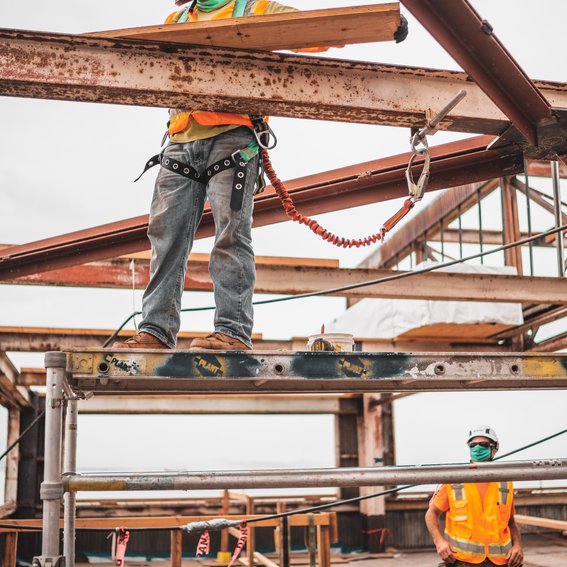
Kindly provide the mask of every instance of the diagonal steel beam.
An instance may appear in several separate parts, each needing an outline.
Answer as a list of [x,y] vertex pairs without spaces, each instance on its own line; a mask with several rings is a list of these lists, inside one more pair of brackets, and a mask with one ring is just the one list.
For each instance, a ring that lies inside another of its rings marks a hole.
[[504,113],[533,146],[538,146],[537,127],[553,121],[554,117],[549,103],[494,34],[491,25],[480,17],[467,0],[400,0]]
[[[284,116],[410,127],[425,125],[427,109],[440,110],[462,87],[467,90],[467,98],[440,124],[439,128],[465,132],[499,134],[510,125],[506,117],[464,73],[272,53],[201,47],[192,49],[176,44],[88,37],[64,34],[0,29],[0,95],[161,107],[186,107],[263,115]],[[546,83],[548,95],[556,106],[567,108],[567,89],[562,84]]]
[[[0,281],[31,274],[109,258],[149,249],[149,242],[146,235],[148,216],[134,218],[22,245],[0,250]],[[411,154],[407,153],[294,180],[288,183],[289,192],[303,213],[310,215],[345,209],[401,197],[407,194],[405,171]],[[431,177],[428,190],[435,190],[520,172],[523,167],[523,157],[514,147],[486,150],[486,145],[493,139],[489,136],[481,136],[465,140],[431,148]],[[287,220],[279,199],[270,188],[255,198],[254,227],[262,226]],[[197,233],[198,239],[215,234],[211,212],[207,208]],[[419,175],[422,166],[418,163],[415,167],[415,176]]]

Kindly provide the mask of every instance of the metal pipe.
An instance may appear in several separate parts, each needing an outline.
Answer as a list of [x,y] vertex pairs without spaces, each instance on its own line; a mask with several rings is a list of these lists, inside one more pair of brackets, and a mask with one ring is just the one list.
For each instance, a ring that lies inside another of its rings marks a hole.
[[[526,189],[525,193],[526,201],[526,211],[527,219],[528,237],[532,237],[532,227],[531,204],[529,172],[529,167],[528,162],[525,158],[524,163],[524,180]],[[533,244],[534,243],[530,241],[528,245],[529,252],[530,270],[530,275],[533,276],[534,274]]]
[[44,478],[41,488],[41,496],[43,503],[42,559],[41,564],[51,563],[55,565],[60,562],[59,547],[59,524],[61,500],[63,496],[63,490],[61,470],[61,451],[63,396],[63,385],[66,362],[66,354],[59,352],[48,352],[45,356],[46,380],[45,446],[44,467]]
[[[563,226],[562,225],[561,194],[560,180],[559,163],[558,161],[551,161],[551,169],[553,185],[554,210],[555,222],[555,227]],[[556,235],[557,257],[558,276],[563,278],[565,269],[564,256],[564,245],[562,232]]]
[[[77,436],[78,414],[78,402],[75,398],[68,402],[67,408],[65,428],[64,463],[64,474],[72,474],[76,472]],[[76,492],[66,492],[64,495],[64,522],[63,547],[66,567],[74,567],[75,563],[75,542],[76,532],[75,528],[76,506]]]
[[486,482],[506,480],[526,480],[567,479],[567,459],[548,459],[548,460],[508,462],[414,466],[344,468],[334,469],[296,469],[284,470],[183,472],[173,473],[120,473],[109,475],[84,474],[67,476],[64,481],[66,489],[72,491],[159,490],[235,489],[266,488],[329,487],[344,487],[467,482]]
[[[483,223],[482,210],[481,201],[482,199],[480,190],[478,190],[477,193],[478,218],[479,228],[479,237],[480,253],[482,254],[484,250],[483,243]],[[480,261],[481,264],[484,264],[484,257],[481,256]]]

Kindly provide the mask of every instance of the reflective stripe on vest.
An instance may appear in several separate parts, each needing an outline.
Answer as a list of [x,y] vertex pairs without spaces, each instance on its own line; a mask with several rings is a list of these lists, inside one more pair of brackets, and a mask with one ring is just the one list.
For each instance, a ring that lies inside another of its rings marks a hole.
[[503,544],[489,544],[488,547],[489,557],[495,557],[506,558],[507,555],[512,546],[511,540]]
[[446,533],[445,536],[448,541],[453,547],[457,549],[465,552],[471,555],[477,555],[483,558],[485,557],[485,545],[482,543],[477,543],[466,540],[459,538],[454,537]]
[[508,485],[506,482],[500,482],[499,485],[499,489],[501,501],[502,504],[507,505],[508,501],[508,496],[509,492]]
[[451,487],[453,491],[455,500],[462,500],[464,499],[463,488],[464,488],[463,484],[452,484]]

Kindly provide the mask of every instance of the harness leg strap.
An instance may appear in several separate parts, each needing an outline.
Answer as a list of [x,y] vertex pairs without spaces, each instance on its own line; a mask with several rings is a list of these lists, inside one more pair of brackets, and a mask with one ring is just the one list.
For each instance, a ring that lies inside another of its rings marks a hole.
[[238,157],[235,157],[235,170],[233,178],[230,206],[231,210],[236,212],[240,210],[242,206],[243,200],[246,177],[246,165],[248,164]]

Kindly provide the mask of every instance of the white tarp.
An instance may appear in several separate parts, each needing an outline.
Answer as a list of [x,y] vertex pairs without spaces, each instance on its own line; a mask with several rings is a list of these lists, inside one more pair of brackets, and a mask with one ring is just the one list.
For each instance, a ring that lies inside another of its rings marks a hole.
[[[354,305],[325,326],[325,331],[330,333],[335,332],[350,333],[357,338],[394,338],[411,330],[429,325],[440,323],[469,324],[495,323],[514,326],[523,324],[522,304],[484,302],[384,299],[363,299]],[[460,264],[446,268],[440,268],[439,271],[466,273],[477,273],[503,275],[516,275],[516,269],[512,267],[496,267],[477,265]],[[417,269],[435,265],[435,262],[424,262],[415,267]]]

